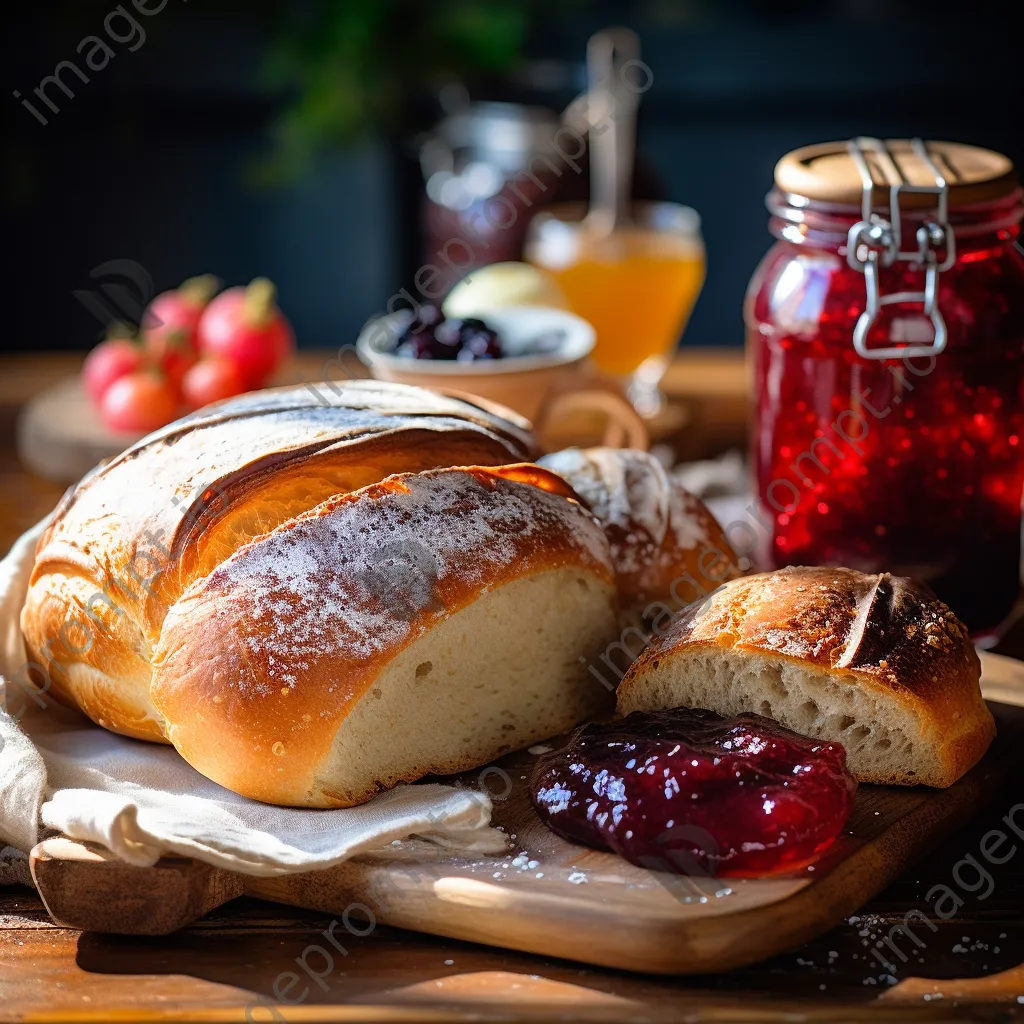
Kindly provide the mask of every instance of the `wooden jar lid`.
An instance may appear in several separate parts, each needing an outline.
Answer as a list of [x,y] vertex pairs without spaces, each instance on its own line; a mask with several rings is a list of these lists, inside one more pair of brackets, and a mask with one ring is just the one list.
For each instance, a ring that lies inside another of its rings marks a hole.
[[[839,205],[860,206],[862,194],[862,179],[848,148],[848,143],[844,141],[811,145],[792,151],[780,160],[775,169],[775,183],[780,190],[816,201]],[[927,149],[938,169],[947,177],[949,206],[960,207],[993,200],[1013,193],[1019,184],[1012,162],[1003,154],[969,145],[944,142],[927,142]],[[935,184],[933,173],[914,150],[909,139],[886,140],[895,161],[910,185],[930,186]],[[865,156],[876,186],[875,204],[888,205],[888,186],[894,183],[875,153],[866,147]],[[903,193],[899,199],[903,208],[935,207],[935,195],[926,193]]]

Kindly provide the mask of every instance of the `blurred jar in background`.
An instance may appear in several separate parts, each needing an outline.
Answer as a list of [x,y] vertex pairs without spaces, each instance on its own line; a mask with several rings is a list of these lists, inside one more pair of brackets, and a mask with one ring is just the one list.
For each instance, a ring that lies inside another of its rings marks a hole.
[[760,558],[766,568],[795,564],[829,564],[915,576],[931,585],[977,635],[996,630],[1018,598],[1024,468],[1024,258],[1014,245],[1024,208],[1021,191],[1009,159],[987,150],[953,144],[866,140],[806,147],[780,160],[767,202],[776,241],[754,273],[744,309],[754,378],[752,457],[762,526],[768,531]]
[[425,184],[423,207],[426,246],[425,261],[441,268],[443,275],[429,286],[433,294],[443,293],[472,267],[521,259],[525,234],[532,217],[540,207],[554,199],[586,195],[586,182],[582,178],[582,144],[570,134],[558,135],[561,123],[557,114],[543,108],[507,103],[475,103],[448,115],[422,144],[419,156]]
[[[585,125],[564,122],[556,112],[543,107],[500,102],[466,102],[449,113],[421,143],[419,154],[424,183],[422,214],[424,230],[424,265],[432,264],[442,272],[424,287],[417,282],[414,287],[428,298],[437,298],[473,267],[523,259],[525,235],[534,216],[551,203],[587,200],[590,180]],[[635,179],[634,195],[644,198],[657,198],[661,191],[650,167],[640,160]]]

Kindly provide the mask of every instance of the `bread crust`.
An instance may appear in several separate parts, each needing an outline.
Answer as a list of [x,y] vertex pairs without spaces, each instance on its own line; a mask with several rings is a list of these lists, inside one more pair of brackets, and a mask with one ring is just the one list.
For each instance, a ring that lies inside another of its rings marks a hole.
[[600,520],[608,538],[626,619],[639,618],[653,602],[678,607],[741,575],[737,556],[726,539],[723,530],[702,500],[670,477],[656,458],[645,451],[600,447],[588,449],[568,449],[541,457],[540,464],[562,476]]
[[[790,567],[731,581],[689,609],[642,653],[624,677],[617,693],[617,708],[622,715],[643,707],[642,679],[674,659],[707,649],[752,654],[814,666],[902,705],[920,722],[921,730],[938,754],[943,770],[928,784],[948,787],[982,757],[995,735],[995,724],[980,692],[980,662],[965,626],[926,586],[911,579],[885,574],[869,575],[845,568]],[[909,778],[863,778],[863,782],[912,783],[924,780]]]
[[317,778],[345,719],[370,693],[384,667],[434,625],[506,583],[567,566],[578,567],[613,594],[613,575],[603,534],[591,515],[572,499],[560,480],[535,466],[490,470],[476,467],[399,475],[349,494],[337,496],[246,545],[206,577],[196,581],[170,610],[154,654],[152,697],[175,747],[196,769],[238,793],[273,803],[340,807],[369,797],[373,791],[353,794],[341,782],[325,785]]
[[537,453],[525,422],[511,412],[506,419],[467,401],[406,386],[370,381],[260,391],[218,403],[155,432],[89,474],[65,495],[39,545],[21,622],[29,659],[47,670],[54,695],[114,731],[137,738],[164,741],[164,723],[149,698],[152,654],[168,609],[194,580],[208,573],[239,546],[335,494],[352,490],[399,472],[454,465],[499,465],[531,458]]

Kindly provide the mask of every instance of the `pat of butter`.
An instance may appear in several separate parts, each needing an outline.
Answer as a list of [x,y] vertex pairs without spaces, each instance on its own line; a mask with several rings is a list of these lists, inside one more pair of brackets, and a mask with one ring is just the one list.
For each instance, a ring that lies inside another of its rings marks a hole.
[[442,303],[442,311],[447,318],[462,318],[482,314],[493,309],[512,306],[539,306],[569,309],[569,303],[551,275],[532,265],[520,262],[503,262],[475,269],[455,285]]

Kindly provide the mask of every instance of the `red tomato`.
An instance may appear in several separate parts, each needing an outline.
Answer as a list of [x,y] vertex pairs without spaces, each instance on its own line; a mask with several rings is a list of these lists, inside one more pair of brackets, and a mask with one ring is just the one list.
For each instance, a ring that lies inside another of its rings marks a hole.
[[150,371],[141,371],[121,377],[106,390],[100,402],[100,415],[103,422],[111,430],[127,433],[148,433],[172,421],[176,417],[178,401],[175,389],[169,381]]
[[237,366],[247,390],[260,388],[294,347],[294,337],[291,327],[275,303],[275,290],[272,282],[258,277],[247,288],[237,287],[229,288],[212,300],[202,315],[197,332],[199,349],[202,353],[227,359]]
[[175,389],[180,390],[183,379],[190,368],[196,364],[198,357],[190,342],[180,342],[173,340],[173,336],[166,333],[145,333],[143,337],[143,345],[152,365],[158,368]]
[[112,383],[123,376],[141,370],[145,363],[145,357],[139,346],[126,338],[115,338],[100,343],[88,355],[84,363],[82,374],[85,391],[93,402],[98,404],[103,395]]
[[195,350],[196,329],[203,312],[219,285],[218,279],[209,274],[187,279],[178,289],[163,292],[154,298],[144,313],[141,328],[143,334],[159,352],[169,349]]
[[184,402],[189,409],[196,409],[214,402],[237,395],[246,390],[242,377],[234,363],[228,360],[215,357],[208,357],[201,360],[188,370],[182,381],[182,393]]
[[218,280],[209,274],[186,280],[178,289],[161,293],[150,304],[143,316],[142,325],[142,338],[144,347],[152,362],[179,388],[186,371],[196,362],[196,330],[203,311],[219,284]]

